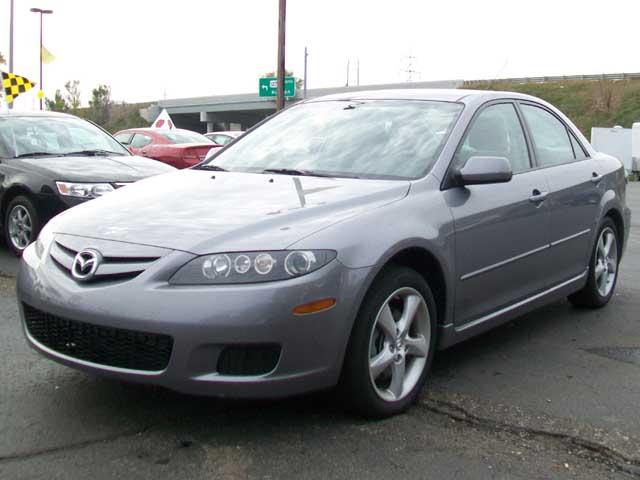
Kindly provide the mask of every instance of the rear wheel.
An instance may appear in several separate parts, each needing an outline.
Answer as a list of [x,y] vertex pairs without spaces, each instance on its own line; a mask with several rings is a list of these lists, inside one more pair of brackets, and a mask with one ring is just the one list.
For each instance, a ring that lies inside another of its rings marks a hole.
[[25,248],[36,239],[41,227],[41,220],[31,200],[25,196],[20,195],[14,198],[9,204],[6,210],[4,227],[5,239],[7,245],[17,256],[21,256]]
[[372,417],[384,417],[402,412],[416,400],[424,383],[433,358],[436,336],[436,309],[431,291],[422,276],[409,268],[394,266],[387,269],[374,284],[366,296],[355,324],[349,344],[341,381],[344,392],[358,413]]
[[606,217],[600,227],[596,243],[591,256],[587,283],[583,289],[568,297],[575,306],[594,308],[598,308],[607,304],[612,296],[617,282],[619,261],[619,246],[617,229],[614,223],[610,218]]

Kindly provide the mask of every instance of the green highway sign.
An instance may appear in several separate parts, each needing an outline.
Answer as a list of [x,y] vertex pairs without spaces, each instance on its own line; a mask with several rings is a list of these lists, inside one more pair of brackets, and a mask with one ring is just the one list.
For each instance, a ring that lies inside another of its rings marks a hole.
[[[266,78],[259,78],[259,97],[277,97],[277,79],[274,77],[268,77]],[[284,97],[294,97],[295,95],[296,82],[294,77],[284,77]]]

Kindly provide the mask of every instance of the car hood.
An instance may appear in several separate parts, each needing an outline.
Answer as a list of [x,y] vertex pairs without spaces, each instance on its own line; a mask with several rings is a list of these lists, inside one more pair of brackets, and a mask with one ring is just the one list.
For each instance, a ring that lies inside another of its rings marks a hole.
[[12,160],[16,166],[35,172],[55,180],[82,182],[125,182],[136,181],[150,176],[176,170],[174,168],[161,162],[137,156],[69,156],[24,158]]
[[207,171],[193,169],[147,179],[66,211],[54,219],[51,226],[52,232],[156,246],[199,254],[228,251],[279,250],[321,229],[363,212],[403,198],[408,193],[410,182],[398,181],[289,176]]

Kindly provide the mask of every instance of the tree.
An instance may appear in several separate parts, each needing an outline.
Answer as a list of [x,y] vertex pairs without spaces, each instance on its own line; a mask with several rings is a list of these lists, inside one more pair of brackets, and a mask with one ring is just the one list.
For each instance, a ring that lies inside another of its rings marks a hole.
[[109,122],[111,115],[111,111],[113,104],[111,97],[111,91],[109,86],[105,85],[100,85],[92,90],[92,97],[89,103],[89,110],[88,118],[99,125],[104,126]]
[[71,110],[71,111],[75,113],[81,105],[81,99],[80,101],[81,93],[79,87],[79,80],[74,80],[72,81],[67,81],[65,84],[65,88],[66,92],[65,99]]
[[[303,87],[303,79],[299,78],[296,78],[296,92],[302,89]],[[263,74],[261,78],[265,78],[276,77],[277,73],[273,71],[271,71],[264,74]],[[285,71],[285,77],[295,77],[294,73],[292,71],[286,70]]]
[[0,64],[5,64],[6,62],[6,61],[4,57],[0,51]]
[[51,111],[62,112],[69,112],[69,106],[67,102],[59,89],[57,89],[53,100],[46,98],[45,101],[46,108]]

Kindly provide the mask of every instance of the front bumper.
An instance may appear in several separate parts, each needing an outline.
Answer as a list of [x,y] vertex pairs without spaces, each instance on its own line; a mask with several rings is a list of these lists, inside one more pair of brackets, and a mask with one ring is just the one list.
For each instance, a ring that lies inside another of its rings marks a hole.
[[[122,380],[154,384],[185,393],[231,397],[282,397],[333,386],[337,383],[352,324],[364,293],[364,285],[371,269],[348,269],[335,260],[318,271],[296,279],[262,284],[223,286],[171,286],[166,281],[172,272],[194,256],[188,253],[175,251],[158,260],[139,276],[126,281],[97,284],[79,284],[58,268],[46,251],[40,261],[32,245],[24,252],[17,280],[17,293],[25,334],[30,345],[44,355],[60,363],[79,369]],[[167,367],[158,373],[113,367],[89,362],[56,351],[35,340],[26,327],[23,304],[58,317],[100,326],[168,335],[173,338],[173,347]],[[225,346],[264,345],[280,345],[280,356],[274,371],[261,375],[222,375],[217,372],[218,355]],[[338,300],[333,308],[315,314],[296,316],[291,313],[294,306],[329,297]]]

